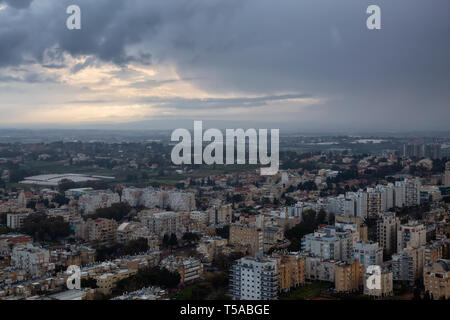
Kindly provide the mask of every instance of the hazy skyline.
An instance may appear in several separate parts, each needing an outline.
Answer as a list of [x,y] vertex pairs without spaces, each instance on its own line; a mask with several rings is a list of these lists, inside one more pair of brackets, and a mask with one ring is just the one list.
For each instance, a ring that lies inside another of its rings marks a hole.
[[[450,117],[450,21],[448,16],[450,5],[449,0],[373,0],[369,1],[335,0],[278,1],[270,0],[127,0],[0,0],[0,127],[50,127],[83,128],[113,127],[134,128],[136,124],[172,128],[192,125],[192,120],[219,120],[225,123],[259,123],[274,128],[295,128],[307,130],[447,130]],[[66,9],[69,4],[78,4],[82,11],[82,30],[67,30],[66,25]],[[366,28],[366,9],[371,3],[381,6],[381,30],[371,31]],[[129,122],[129,126],[118,123]]]

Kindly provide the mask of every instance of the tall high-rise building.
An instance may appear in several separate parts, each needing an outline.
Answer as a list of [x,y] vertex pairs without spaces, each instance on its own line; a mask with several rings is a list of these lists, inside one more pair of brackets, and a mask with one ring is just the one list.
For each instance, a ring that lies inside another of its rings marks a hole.
[[425,246],[413,248],[409,247],[397,253],[392,256],[392,263],[393,279],[396,281],[404,281],[413,284],[415,280],[423,276],[423,270],[425,262]]
[[445,165],[444,183],[444,184],[446,187],[450,187],[450,161],[447,161]]
[[411,206],[420,205],[420,194],[421,184],[420,180],[416,178],[417,179],[406,179],[405,181],[406,185],[405,196],[405,202],[406,206]]
[[411,221],[405,225],[400,225],[397,234],[397,253],[409,247],[415,247],[422,246],[426,244],[426,229],[424,225],[419,223],[415,221]]
[[394,188],[394,205],[397,207],[409,206],[413,206],[420,205],[420,194],[421,184],[420,180],[416,178],[417,179],[407,179],[403,181],[396,181]]
[[383,193],[378,190],[374,188],[368,188],[367,191],[367,216],[370,217],[377,217],[381,215],[385,210],[385,200],[383,196]]
[[396,252],[397,246],[397,234],[400,223],[399,219],[394,212],[387,212],[381,216],[377,221],[377,241],[383,249],[385,254],[389,256]]
[[230,270],[230,275],[229,294],[236,300],[276,300],[278,293],[278,278],[277,263],[276,259],[264,259],[245,257],[240,259],[234,264]]
[[415,141],[415,142],[404,144],[404,149],[403,153],[404,157],[413,158],[421,158],[425,156],[425,144],[421,141]]
[[397,181],[395,182],[394,191],[394,206],[400,208],[402,208],[404,205],[405,207],[406,191],[406,185],[402,182],[404,181]]
[[432,144],[426,144],[425,147],[425,157],[432,159],[440,159],[441,157],[441,144],[434,143]]
[[406,144],[404,146],[404,151],[403,153],[405,157],[412,158],[424,158],[424,157],[432,159],[441,159],[441,144],[435,143],[426,144],[422,141],[417,141],[412,143]]

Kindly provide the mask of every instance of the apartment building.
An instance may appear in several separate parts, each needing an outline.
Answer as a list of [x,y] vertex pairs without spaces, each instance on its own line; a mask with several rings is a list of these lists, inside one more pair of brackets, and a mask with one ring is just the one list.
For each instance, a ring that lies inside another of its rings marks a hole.
[[263,234],[263,230],[255,226],[235,225],[230,225],[229,242],[230,245],[248,245],[249,247],[248,253],[253,256],[254,256],[258,253],[262,254],[263,250],[264,241]]
[[228,240],[220,237],[203,237],[199,243],[196,250],[203,256],[202,261],[212,262],[216,255],[223,252],[228,243]]
[[0,235],[0,255],[6,255],[4,256],[10,255],[14,246],[19,245],[32,244],[33,242],[33,238],[27,235],[21,234],[16,234],[8,233],[10,234],[6,234]]
[[426,244],[426,229],[424,225],[415,221],[410,221],[405,225],[400,225],[397,234],[397,252],[401,251],[408,247],[417,247],[422,246]]
[[431,265],[437,261],[443,258],[444,246],[444,241],[434,241],[426,246],[425,251],[425,265]]
[[115,220],[109,219],[100,218],[93,220],[88,220],[87,225],[88,240],[90,241],[111,242],[115,241],[118,225]]
[[318,257],[310,255],[305,255],[305,279],[311,281],[321,281],[330,282],[334,283],[335,279],[335,266],[336,260],[328,260]]
[[385,255],[389,256],[397,251],[397,234],[400,223],[399,219],[394,212],[385,212],[377,221],[377,241],[384,251]]
[[25,271],[31,278],[35,278],[43,276],[50,271],[54,269],[54,264],[50,263],[50,255],[49,250],[40,247],[34,246],[31,244],[24,245],[19,245],[13,248],[11,256],[11,266]]
[[277,260],[278,280],[278,287],[279,291],[288,291],[292,288],[297,287],[305,283],[305,257],[297,253],[288,253],[286,254],[274,254],[271,256]]
[[360,264],[366,267],[370,265],[376,265],[381,266],[383,262],[383,250],[377,242],[357,242],[354,247],[353,254],[353,259],[358,260]]
[[278,292],[278,278],[277,261],[274,259],[265,259],[247,257],[239,259],[230,269],[229,292],[234,300],[273,300],[277,298]]
[[353,246],[359,237],[359,234],[350,230],[344,230],[334,226],[326,226],[313,233],[305,235],[301,242],[301,247],[303,252],[312,254],[312,255],[320,257],[326,260],[338,260],[349,261],[353,255]]
[[7,227],[14,230],[17,229],[19,229],[23,227],[24,220],[28,217],[29,213],[8,213],[7,216]]
[[105,273],[95,277],[97,286],[97,290],[101,293],[107,295],[111,294],[112,290],[115,286],[117,281],[128,277],[136,273],[137,273],[137,269],[119,269],[112,272]]
[[184,213],[178,213],[170,211],[165,212],[161,212],[143,216],[141,218],[141,222],[150,229],[151,232],[161,237],[167,234],[169,235],[173,233],[176,234],[181,234],[187,231],[188,219]]
[[364,285],[364,294],[367,295],[380,298],[393,295],[393,273],[387,269],[381,269],[380,280],[380,288],[374,287],[370,287],[367,285],[369,280],[370,274],[365,273]]
[[232,211],[232,207],[231,203],[226,205],[221,205],[215,206],[208,212],[210,212],[209,219],[209,223],[214,225],[226,223],[231,223],[233,214]]
[[180,282],[183,283],[193,281],[200,279],[203,275],[203,265],[200,260],[193,257],[186,258],[184,257],[178,257],[170,256],[165,259],[161,261],[161,266],[162,266],[173,272],[175,271],[180,274]]
[[385,210],[386,206],[385,202],[386,200],[383,193],[378,190],[374,188],[367,188],[367,216],[370,217],[377,217],[381,215]]
[[337,292],[351,292],[358,291],[363,288],[364,284],[363,282],[364,278],[364,265],[361,265],[357,259],[350,263],[342,261],[337,262],[335,266],[335,288]]
[[450,161],[447,161],[445,165],[444,182],[444,186],[446,187],[450,187]]
[[137,222],[124,222],[118,226],[116,233],[116,241],[123,244],[131,240],[132,238],[133,233],[138,229],[142,227],[142,224]]
[[436,300],[444,298],[446,299],[450,299],[450,260],[440,259],[431,265],[426,267],[424,271],[424,279],[425,291],[428,291],[432,297],[432,298]]
[[415,280],[421,278],[423,275],[423,271],[425,260],[425,246],[413,248],[409,247],[397,253],[392,256],[392,265],[393,277],[394,281],[400,281],[407,282],[413,285]]
[[358,217],[336,216],[335,219],[335,225],[338,229],[351,230],[359,234],[359,238],[356,240],[360,241],[364,241],[362,242],[368,241],[368,230],[367,225],[364,224],[364,219]]

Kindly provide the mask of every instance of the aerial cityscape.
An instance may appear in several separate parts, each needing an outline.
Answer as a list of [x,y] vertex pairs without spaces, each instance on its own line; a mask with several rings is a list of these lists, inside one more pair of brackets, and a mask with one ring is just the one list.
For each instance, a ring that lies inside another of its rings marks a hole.
[[[0,301],[106,300],[111,301],[229,301],[219,310],[185,305],[178,314],[212,316],[223,311],[241,313],[230,301],[353,300],[426,301],[450,299],[450,28],[449,1],[366,1],[181,0],[79,1],[0,0]],[[251,312],[269,315],[263,305]],[[413,32],[412,21],[423,21]]]

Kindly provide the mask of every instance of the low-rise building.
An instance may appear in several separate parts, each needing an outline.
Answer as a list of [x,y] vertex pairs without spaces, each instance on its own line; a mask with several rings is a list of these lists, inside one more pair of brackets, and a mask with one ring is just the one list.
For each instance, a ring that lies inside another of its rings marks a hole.
[[431,265],[425,267],[424,274],[424,279],[425,291],[428,291],[433,299],[442,299],[440,298],[450,299],[450,260],[440,259]]
[[178,257],[170,256],[165,259],[161,261],[161,265],[170,271],[174,272],[175,271],[180,274],[180,282],[182,283],[194,281],[200,279],[203,275],[203,265],[200,260],[193,257],[186,258],[184,257]]
[[50,263],[50,257],[49,250],[29,244],[25,245],[20,245],[13,248],[11,256],[11,265],[16,268],[26,271],[28,275],[32,278],[40,277],[45,275],[49,272],[54,269],[54,264]]

